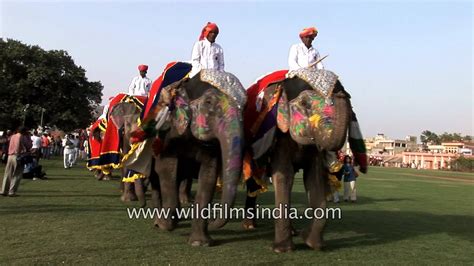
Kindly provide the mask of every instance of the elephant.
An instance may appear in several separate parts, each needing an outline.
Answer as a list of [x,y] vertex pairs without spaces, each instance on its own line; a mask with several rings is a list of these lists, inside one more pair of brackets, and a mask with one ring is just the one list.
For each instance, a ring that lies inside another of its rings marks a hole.
[[[115,105],[111,108],[109,116],[110,118],[119,130],[121,134],[121,150],[122,154],[127,154],[130,150],[131,146],[130,141],[131,133],[137,129],[141,111],[137,104],[131,101],[126,102],[121,102]],[[123,182],[123,193],[121,197],[121,201],[133,201],[138,200],[143,208],[146,204],[144,178],[135,178],[134,181]],[[127,167],[122,167],[122,176],[126,178],[128,171]]]
[[[237,187],[242,170],[243,136],[243,125],[242,110],[246,100],[245,90],[238,79],[230,73],[213,70],[203,70],[195,76],[175,83],[163,88],[158,105],[166,108],[170,107],[169,118],[160,128],[158,133],[161,149],[155,156],[155,163],[154,168],[160,180],[151,180],[153,199],[156,207],[170,210],[170,215],[176,216],[176,210],[180,204],[178,197],[178,172],[189,172],[197,171],[199,185],[195,196],[194,209],[205,207],[211,203],[217,182],[217,176],[221,177],[222,183],[222,193],[221,197],[222,210],[231,208],[235,200]],[[195,216],[192,222],[192,230],[188,243],[194,246],[212,246],[213,241],[208,232],[208,227],[219,228],[227,223],[226,217],[220,217],[211,221]],[[177,219],[156,218],[155,225],[162,229],[173,230],[177,224]],[[201,165],[190,167],[189,162],[197,162]]]
[[[296,72],[289,72],[286,79],[276,82],[265,88],[261,106],[267,107],[273,102],[276,109],[272,118],[275,122],[274,131],[270,135],[271,139],[263,154],[255,158],[257,151],[253,149],[254,160],[266,157],[267,172],[271,175],[275,193],[275,208],[290,208],[291,200],[291,192],[295,173],[302,168],[305,189],[307,193],[309,208],[326,208],[326,193],[329,188],[327,180],[328,176],[327,158],[331,156],[331,151],[336,151],[340,149],[346,140],[352,114],[350,97],[335,74],[330,71],[303,69]],[[290,251],[295,249],[292,237],[295,233],[289,217],[283,217],[275,220],[275,231],[273,249],[277,253]],[[326,222],[326,218],[318,219],[314,218],[308,228],[301,233],[306,245],[315,250],[320,250],[323,246],[323,232]],[[247,196],[246,208],[255,210],[255,198]],[[255,225],[244,221],[244,227],[251,228]],[[249,192],[256,189],[248,186]],[[245,108],[257,108],[249,105]]]

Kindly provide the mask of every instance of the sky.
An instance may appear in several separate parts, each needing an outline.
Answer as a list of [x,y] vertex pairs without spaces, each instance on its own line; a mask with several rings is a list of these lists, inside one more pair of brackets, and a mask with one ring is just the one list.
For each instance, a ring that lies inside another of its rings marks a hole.
[[323,61],[325,68],[336,73],[347,91],[352,95],[352,103],[365,138],[381,133],[391,138],[403,139],[408,135],[419,136],[423,130],[473,135],[473,4],[469,1],[225,1],[26,1],[0,0],[0,30],[2,38],[10,38],[48,50],[57,49],[66,50],[80,66],[84,68],[89,81],[101,81],[104,86],[103,101],[120,92],[126,92],[131,79],[138,74],[137,67],[140,63],[149,65],[148,76],[153,80],[159,76],[168,62],[190,60],[192,47],[207,21],[218,23],[220,31],[217,41],[224,49],[225,70],[237,76],[246,88],[259,77],[270,72],[288,68],[287,58],[290,45],[300,42],[298,34],[305,27],[316,26],[319,32],[313,44],[322,56],[330,55]]

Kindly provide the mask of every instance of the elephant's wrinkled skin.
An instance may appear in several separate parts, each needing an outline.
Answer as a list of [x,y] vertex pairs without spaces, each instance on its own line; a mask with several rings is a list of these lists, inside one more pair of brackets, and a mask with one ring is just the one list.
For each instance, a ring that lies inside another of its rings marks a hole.
[[[278,120],[278,125],[272,145],[269,150],[270,163],[269,165],[275,191],[275,207],[289,208],[291,204],[291,192],[295,174],[299,169],[303,169],[304,186],[308,196],[309,208],[326,208],[326,200],[325,193],[329,189],[327,181],[326,152],[321,146],[326,145],[325,149],[335,151],[340,149],[345,141],[350,117],[352,113],[349,97],[338,80],[333,91],[334,109],[336,115],[334,124],[338,131],[333,134],[330,139],[321,144],[316,145],[314,141],[319,137],[309,129],[305,129],[306,135],[296,136],[287,129],[292,126],[291,115]],[[282,90],[282,96],[278,108],[284,108],[277,113],[289,114],[289,104],[294,98],[301,102],[305,108],[300,109],[302,116],[307,120],[311,115],[311,102],[306,102],[314,92],[307,83],[297,77],[270,86],[265,92],[264,101],[268,103],[279,85]],[[279,252],[291,251],[295,248],[292,238],[294,232],[289,217],[275,220],[275,236],[273,246],[274,251]],[[309,227],[301,233],[305,243],[317,251],[323,247],[323,231],[327,218],[322,219],[313,219]],[[255,208],[255,198],[247,198],[246,208]]]
[[[200,163],[198,182],[198,188],[195,199],[194,206],[206,207],[212,201],[218,174],[222,179],[223,186],[221,204],[229,209],[234,203],[238,181],[241,175],[243,130],[241,112],[234,101],[213,86],[203,82],[197,76],[182,83],[173,89],[163,91],[160,97],[161,104],[166,104],[175,108],[170,113],[171,120],[165,124],[160,132],[163,147],[160,153],[156,156],[155,169],[159,177],[159,182],[151,180],[155,204],[159,208],[169,209],[171,215],[176,215],[175,210],[179,207],[177,171],[179,167],[187,167],[185,161],[195,160]],[[200,217],[194,217],[192,224],[192,232],[189,240],[189,244],[206,246],[213,244],[208,232],[208,221]],[[174,219],[157,219],[155,223],[162,229],[173,230],[178,219]],[[214,227],[222,227],[228,221],[224,219],[215,219],[210,225]],[[162,129],[168,127],[167,131]]]
[[[122,102],[113,107],[111,111],[110,116],[114,123],[120,130],[122,134],[121,145],[122,143],[122,153],[127,154],[130,150],[131,147],[130,142],[131,133],[137,129],[139,119],[141,110],[138,109],[135,104],[127,102]],[[146,200],[144,191],[143,178],[138,178],[132,183],[128,182],[124,182],[123,187],[123,193],[121,197],[122,201],[133,201],[138,199],[143,208],[146,204]],[[127,168],[122,166],[122,176],[125,176],[127,172]]]

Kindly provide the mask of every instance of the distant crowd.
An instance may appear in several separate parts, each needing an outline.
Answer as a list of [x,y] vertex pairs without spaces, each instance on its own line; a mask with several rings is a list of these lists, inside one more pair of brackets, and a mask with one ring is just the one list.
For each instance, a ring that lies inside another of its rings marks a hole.
[[6,165],[0,194],[4,196],[15,196],[21,179],[24,178],[36,180],[47,179],[46,173],[39,161],[43,159],[48,160],[53,156],[63,156],[64,168],[68,169],[77,163],[78,159],[84,160],[87,159],[86,148],[87,150],[87,135],[85,130],[81,130],[66,134],[62,132],[50,131],[46,130],[42,132],[38,130],[29,131],[25,127],[21,127],[15,132],[10,130],[4,131],[0,138],[0,154],[1,162]]

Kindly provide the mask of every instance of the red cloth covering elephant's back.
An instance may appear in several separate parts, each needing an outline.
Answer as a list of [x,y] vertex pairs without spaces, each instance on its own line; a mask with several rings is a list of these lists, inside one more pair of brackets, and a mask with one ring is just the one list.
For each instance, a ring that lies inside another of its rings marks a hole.
[[90,169],[95,169],[100,168],[100,162],[101,142],[102,142],[100,138],[98,138],[94,137],[94,131],[104,131],[105,129],[105,123],[106,123],[105,119],[100,118],[92,124],[89,128],[89,132],[88,143],[89,147],[88,148],[88,154],[87,167]]
[[[173,83],[181,80],[187,77],[192,68],[191,64],[183,62],[169,62],[166,66],[162,73],[152,84],[150,91],[148,95],[148,100],[143,111],[141,116],[144,121],[149,119],[148,115],[157,110],[154,110],[158,102],[160,94],[162,88],[167,86]],[[153,115],[149,116],[153,118]]]
[[121,158],[120,135],[119,128],[115,125],[110,117],[110,113],[113,109],[114,106],[122,102],[129,102],[135,104],[140,111],[143,110],[144,105],[146,101],[147,97],[143,96],[133,96],[125,94],[119,94],[110,101],[109,106],[107,121],[107,125],[103,140],[102,141],[100,156],[100,166],[106,166],[119,167]]
[[257,99],[259,94],[267,88],[270,84],[280,82],[286,79],[286,75],[288,72],[288,70],[279,70],[265,75],[247,89],[247,103],[246,107],[244,111],[244,128],[246,140],[251,140],[255,136],[255,132],[251,132],[251,128],[256,126],[255,123],[258,122],[263,122],[263,119],[259,119],[259,117],[266,116],[269,109],[261,108],[260,112],[257,108]]

